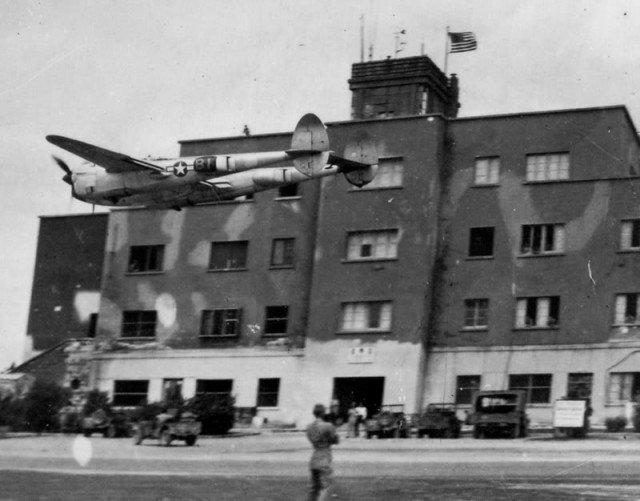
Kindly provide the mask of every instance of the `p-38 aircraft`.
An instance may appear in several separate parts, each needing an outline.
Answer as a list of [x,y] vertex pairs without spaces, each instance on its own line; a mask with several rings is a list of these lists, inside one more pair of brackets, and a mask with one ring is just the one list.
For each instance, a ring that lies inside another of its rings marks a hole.
[[[53,157],[65,174],[62,180],[71,185],[73,197],[90,204],[119,207],[134,206],[181,209],[181,207],[231,199],[256,192],[326,176],[342,173],[351,184],[360,187],[372,181],[377,173],[378,155],[372,139],[363,133],[347,143],[342,157],[330,150],[327,129],[315,114],[306,114],[299,121],[293,133],[290,149],[283,151],[234,154],[220,154],[178,158],[170,160],[141,160],[80,141],[55,135],[46,136],[47,141],[88,161],[73,170],[63,160]],[[291,162],[293,166],[273,167],[275,163]]]

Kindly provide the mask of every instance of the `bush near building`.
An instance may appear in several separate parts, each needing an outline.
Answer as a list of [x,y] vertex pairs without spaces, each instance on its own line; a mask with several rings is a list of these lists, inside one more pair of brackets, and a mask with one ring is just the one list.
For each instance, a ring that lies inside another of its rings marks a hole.
[[32,387],[24,398],[24,428],[29,431],[33,431],[39,433],[47,431],[47,432],[58,431],[60,426],[59,419],[59,411],[69,403],[70,391],[52,382],[36,379]]
[[622,416],[617,416],[615,417],[607,418],[605,421],[606,430],[609,432],[619,432],[624,430],[626,426],[627,422],[626,417]]
[[195,397],[187,403],[186,409],[196,414],[202,425],[202,434],[209,435],[218,435],[225,434],[234,426],[235,412],[235,398],[230,395],[223,395],[203,394]]
[[24,412],[25,408],[23,400],[12,395],[8,395],[0,399],[0,427],[7,427],[11,430],[19,431],[23,428],[24,418]]

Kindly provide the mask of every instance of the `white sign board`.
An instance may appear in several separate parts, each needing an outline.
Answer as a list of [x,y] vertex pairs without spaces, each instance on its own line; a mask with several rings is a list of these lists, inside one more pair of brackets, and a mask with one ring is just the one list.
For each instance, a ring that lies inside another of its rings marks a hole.
[[347,357],[348,363],[373,363],[375,358],[374,348],[370,347],[351,347]]
[[586,407],[586,401],[582,400],[556,400],[554,405],[553,422],[553,426],[557,428],[577,428],[583,426]]

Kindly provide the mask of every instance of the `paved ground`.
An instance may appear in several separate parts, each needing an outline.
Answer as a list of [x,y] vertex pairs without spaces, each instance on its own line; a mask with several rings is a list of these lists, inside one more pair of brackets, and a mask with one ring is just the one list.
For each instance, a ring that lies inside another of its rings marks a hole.
[[[85,438],[80,436],[14,436],[0,440],[0,500],[62,499],[149,499],[168,500],[191,499],[225,499],[272,500],[305,499],[309,447],[302,433],[266,433],[261,435],[220,438],[201,438],[194,448],[180,443],[164,449],[151,440],[135,447],[130,439]],[[514,440],[373,439],[344,439],[334,452],[336,475],[335,499],[409,500],[444,499],[543,499],[640,499],[640,441],[636,435],[617,435],[597,434],[586,440],[555,440],[546,435]]]

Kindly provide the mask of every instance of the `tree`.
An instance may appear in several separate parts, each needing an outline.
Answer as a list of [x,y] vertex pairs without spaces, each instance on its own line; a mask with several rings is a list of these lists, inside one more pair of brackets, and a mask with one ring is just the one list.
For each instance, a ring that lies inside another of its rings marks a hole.
[[54,383],[36,379],[36,380],[24,399],[25,425],[26,429],[40,433],[44,431],[53,431],[57,430],[59,424],[58,419],[58,414],[61,408],[68,404],[69,400],[69,391]]
[[92,389],[87,395],[85,404],[83,408],[83,413],[86,417],[90,415],[97,410],[101,409],[110,414],[111,408],[109,401],[108,395],[106,392],[102,392],[97,389]]

